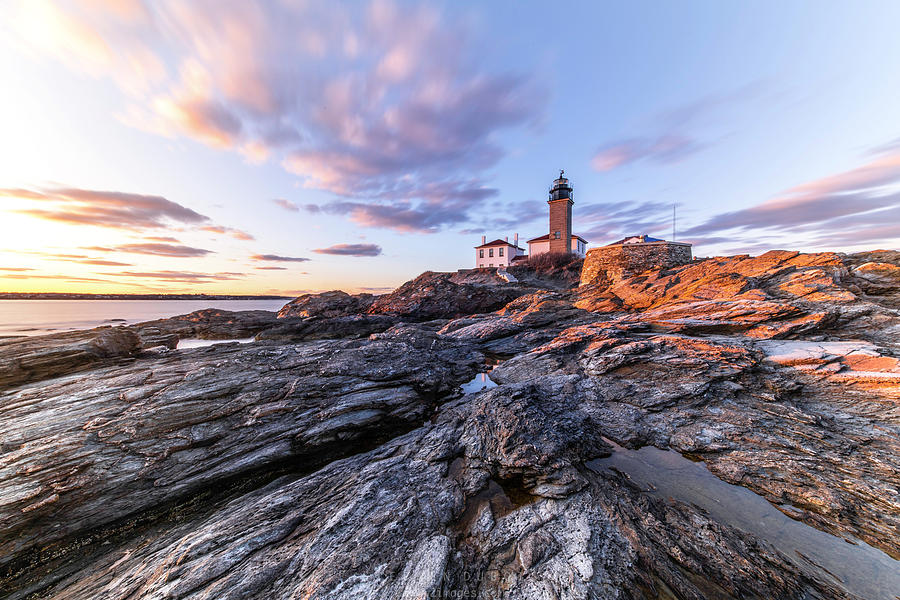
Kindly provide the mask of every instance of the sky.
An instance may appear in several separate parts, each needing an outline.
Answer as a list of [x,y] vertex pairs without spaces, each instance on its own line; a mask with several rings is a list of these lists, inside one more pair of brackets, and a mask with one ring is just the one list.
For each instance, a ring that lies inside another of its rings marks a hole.
[[636,233],[671,239],[673,205],[677,213],[675,240],[693,242],[695,256],[764,252],[773,249],[853,251],[900,247],[900,35],[900,2],[513,2],[403,2],[92,0],[60,2],[6,0],[0,8],[0,291],[282,294],[329,290],[384,292],[427,270],[471,268],[481,236],[531,238],[547,233],[547,190],[562,168],[574,186],[573,230],[596,247]]

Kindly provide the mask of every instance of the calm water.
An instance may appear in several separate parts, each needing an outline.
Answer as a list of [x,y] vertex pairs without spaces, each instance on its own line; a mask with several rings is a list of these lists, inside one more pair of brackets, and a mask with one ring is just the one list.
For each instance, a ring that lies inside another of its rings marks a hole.
[[715,476],[701,463],[695,463],[672,451],[664,451],[650,446],[635,450],[615,446],[611,457],[592,461],[587,465],[594,470],[613,469],[625,474],[649,494],[664,498],[672,498],[701,507],[715,519],[757,536],[775,546],[806,571],[837,584],[866,600],[894,600],[900,592],[900,563],[884,553],[858,540],[848,541],[789,518],[765,499],[746,488],[726,483]]
[[468,394],[477,392],[498,386],[499,385],[489,378],[488,373],[484,372],[478,374],[470,381],[461,386],[464,393]]
[[128,324],[180,315],[207,308],[215,308],[234,311],[247,310],[278,311],[288,300],[283,299],[269,300],[0,300],[0,336],[25,335],[39,335],[60,331],[89,328],[105,325]]

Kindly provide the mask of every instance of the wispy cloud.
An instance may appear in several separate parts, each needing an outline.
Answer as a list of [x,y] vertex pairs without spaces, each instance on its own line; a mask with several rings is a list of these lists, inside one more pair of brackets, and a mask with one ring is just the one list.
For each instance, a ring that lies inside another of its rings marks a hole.
[[120,267],[127,266],[129,267],[134,265],[131,263],[127,263],[102,259],[87,258],[83,259],[63,259],[82,264],[97,266],[111,266]]
[[[55,32],[35,43],[27,34],[21,37],[71,67],[111,77],[132,98],[121,119],[136,127],[169,136],[187,136],[214,147],[240,152],[251,161],[275,160],[311,186],[346,198],[331,213],[348,215],[362,225],[412,231],[430,231],[463,222],[474,205],[469,190],[483,188],[485,175],[506,153],[497,140],[499,131],[532,126],[541,119],[547,96],[532,77],[489,69],[476,53],[480,43],[467,25],[428,5],[398,5],[388,0],[373,0],[361,10],[299,2],[226,3],[198,1],[187,3],[158,3],[126,16],[105,3],[89,11],[50,5]],[[17,24],[27,29],[28,18]],[[291,211],[291,202],[279,204]]]
[[673,163],[702,150],[705,146],[701,142],[680,134],[667,133],[657,137],[635,138],[613,142],[600,148],[591,160],[591,164],[594,169],[601,172],[610,171],[639,161],[646,160],[662,164]]
[[[435,233],[446,225],[466,222],[470,217],[470,212],[473,208],[482,206],[485,199],[498,195],[498,189],[481,186],[479,182],[472,180],[432,184],[415,190],[402,182],[396,184],[392,202],[387,204],[379,200],[365,201],[338,201],[322,205],[306,205],[303,209],[313,213],[321,212],[346,216],[353,222],[366,227],[386,228],[406,233]],[[416,195],[422,197],[414,201]]]
[[[151,230],[171,227],[177,225],[196,227],[200,230],[229,235],[241,240],[253,240],[252,236],[246,232],[212,223],[210,218],[182,205],[160,196],[113,191],[93,190],[74,188],[50,188],[44,189],[0,188],[0,198],[9,198],[29,201],[36,208],[15,208],[13,212],[37,218],[74,225],[84,225],[133,231]],[[166,236],[164,240],[175,240]]]
[[297,257],[284,256],[272,254],[257,254],[250,256],[251,260],[262,261],[285,262],[306,262],[310,260],[309,258]]
[[495,210],[488,214],[480,214],[478,220],[479,226],[460,229],[458,233],[466,235],[479,235],[492,231],[510,231],[518,227],[526,226],[537,221],[545,221],[547,217],[547,206],[544,201],[534,200],[517,201],[503,210]]
[[380,246],[373,244],[337,244],[329,247],[314,249],[313,252],[320,254],[345,256],[368,257],[372,257],[380,255],[382,251]]
[[858,167],[796,186],[771,199],[744,209],[721,213],[685,230],[682,234],[688,238],[729,235],[732,240],[749,240],[761,234],[791,235],[798,245],[834,246],[845,245],[874,244],[900,241],[900,229],[895,225],[900,219],[900,153],[886,154],[882,152],[877,157]]
[[610,140],[602,143],[590,161],[595,171],[606,172],[644,161],[657,164],[673,164],[706,149],[713,144],[697,133],[697,129],[702,129],[703,122],[724,111],[759,95],[763,87],[758,81],[728,91],[705,95],[691,102],[658,113],[651,118],[649,123],[640,129],[650,130],[640,135]]
[[35,202],[40,208],[17,209],[16,212],[44,219],[79,225],[88,225],[133,230],[169,227],[173,223],[194,225],[207,222],[209,218],[186,207],[159,196],[110,191],[87,190],[74,188],[62,188],[37,190],[0,188],[0,197],[19,198]]
[[210,250],[182,245],[163,243],[133,243],[118,245],[113,247],[97,246],[92,246],[84,247],[85,250],[104,252],[120,252],[158,256],[181,257],[198,257],[205,256],[212,253]]
[[222,281],[230,281],[239,280],[245,278],[247,274],[241,273],[228,272],[220,273],[202,273],[166,270],[164,271],[142,272],[126,271],[108,274],[123,277],[131,277],[141,279],[152,279],[166,282],[181,283],[210,283]]
[[33,271],[36,270],[31,268],[15,267],[0,267],[0,271],[11,272],[22,272]]
[[578,234],[593,243],[607,243],[627,235],[654,234],[661,236],[670,229],[672,205],[664,202],[646,201],[642,202],[618,202],[596,203],[582,206],[578,212]]
[[292,202],[286,199],[278,198],[272,200],[275,204],[286,210],[293,212],[297,212],[301,209]]
[[256,240],[254,236],[242,230],[218,225],[208,225],[208,226],[199,227],[201,231],[215,233],[223,235],[227,235],[239,240],[246,241]]

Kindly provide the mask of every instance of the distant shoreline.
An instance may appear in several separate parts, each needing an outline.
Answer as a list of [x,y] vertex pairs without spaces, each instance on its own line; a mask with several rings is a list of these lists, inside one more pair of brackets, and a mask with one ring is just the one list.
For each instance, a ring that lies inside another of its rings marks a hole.
[[74,293],[38,293],[16,292],[0,292],[0,300],[178,300],[182,301],[188,300],[291,300],[294,296],[268,295],[220,295],[198,294],[96,294]]

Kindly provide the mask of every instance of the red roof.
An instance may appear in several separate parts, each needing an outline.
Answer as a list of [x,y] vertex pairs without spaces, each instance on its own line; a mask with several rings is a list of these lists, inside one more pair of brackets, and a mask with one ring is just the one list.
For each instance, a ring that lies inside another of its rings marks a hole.
[[[531,243],[534,242],[547,240],[551,239],[551,235],[549,233],[542,236],[528,240],[527,239],[527,243]],[[576,234],[572,234],[572,238],[573,237],[578,239],[586,244],[589,242]]]
[[494,240],[494,241],[484,244],[475,247],[476,249],[481,248],[499,246],[508,246],[512,247],[517,248],[524,251],[524,249],[516,246],[510,242],[498,239]]

